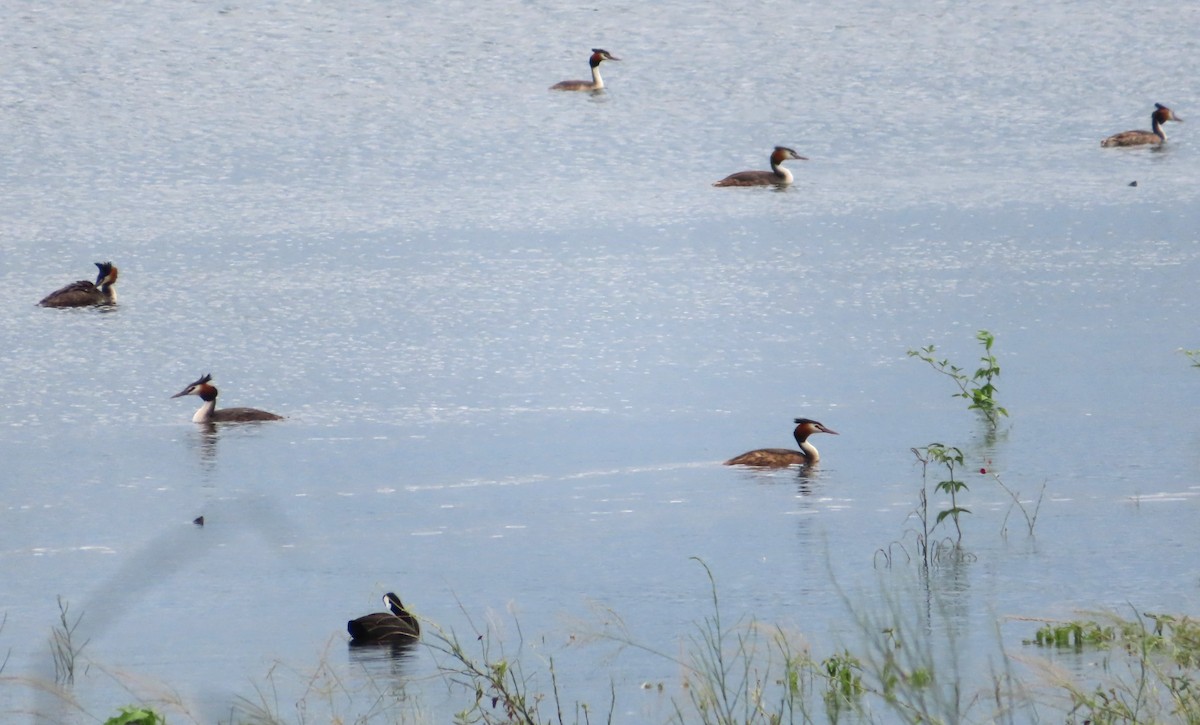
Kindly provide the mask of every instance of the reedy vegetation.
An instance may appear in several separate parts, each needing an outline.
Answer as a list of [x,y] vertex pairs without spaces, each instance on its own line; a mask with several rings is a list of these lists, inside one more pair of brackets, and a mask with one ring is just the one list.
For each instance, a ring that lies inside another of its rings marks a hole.
[[1098,615],[1095,619],[1045,623],[1026,644],[1054,650],[1095,651],[1103,654],[1099,664],[1103,674],[1097,681],[1084,685],[1046,667],[1048,678],[1066,697],[1067,723],[1092,723],[1096,725],[1126,725],[1138,723],[1200,723],[1200,622],[1192,618],[1149,613],[1125,619],[1112,615]]
[[82,612],[72,623],[69,618],[69,605],[60,595],[57,599],[59,610],[59,624],[52,629],[51,638],[51,650],[55,672],[55,682],[60,685],[72,685],[75,679],[77,661],[88,641],[78,642],[74,636],[83,616]]
[[[1005,723],[1052,721],[1106,725],[1177,722],[1200,723],[1200,622],[1186,617],[1144,615],[1128,620],[1112,615],[1067,623],[1044,622],[1024,645],[1056,653],[1100,653],[1102,672],[1082,683],[1049,663],[1019,657],[1021,665],[1034,668],[1034,681],[1017,679],[1007,653],[999,672],[982,682],[965,682],[952,653],[957,651],[951,631],[928,627],[928,614],[885,594],[881,611],[869,612],[852,607],[864,639],[859,651],[843,648],[818,661],[794,633],[747,618],[725,623],[713,574],[702,561],[709,582],[712,610],[688,637],[682,657],[669,656],[617,634],[611,640],[666,658],[684,673],[678,686],[657,685],[658,692],[671,691],[667,722],[712,725],[775,725],[818,722]],[[552,658],[544,658],[532,669],[526,669],[526,648],[521,643],[511,655],[491,631],[472,628],[472,653],[457,636],[431,625],[429,640],[415,646],[428,648],[438,659],[437,668],[453,695],[465,695],[469,704],[454,717],[457,723],[556,725],[616,722],[617,697],[630,686],[610,683],[608,700],[599,710],[560,692]],[[352,691],[339,669],[324,660],[315,673],[294,673],[306,684],[299,702],[279,695],[274,667],[254,706],[244,699],[221,723],[429,722],[413,710],[403,680],[374,681],[363,691]],[[124,707],[104,725],[162,725],[167,719],[158,712],[166,706],[182,721],[205,722],[178,700]],[[34,684],[70,700],[70,689]],[[20,680],[8,677],[0,686],[12,687]],[[949,663],[935,652],[951,652]]]

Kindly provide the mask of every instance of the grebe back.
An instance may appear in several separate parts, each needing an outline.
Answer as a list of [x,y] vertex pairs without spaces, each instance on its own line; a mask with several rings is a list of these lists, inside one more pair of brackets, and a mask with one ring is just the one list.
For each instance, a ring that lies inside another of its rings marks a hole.
[[94,306],[92,305],[110,305],[116,302],[115,284],[118,276],[118,269],[109,262],[95,263],[99,271],[95,282],[84,280],[74,282],[48,295],[39,302],[39,306],[56,308]]
[[776,146],[770,157],[771,171],[762,171],[756,170],[737,172],[713,184],[716,187],[784,185],[792,184],[794,178],[791,172],[782,165],[785,160],[808,160],[789,147]]
[[241,422],[250,422],[280,420],[284,417],[262,410],[243,407],[220,409],[216,409],[216,402],[218,394],[217,388],[211,384],[212,376],[207,374],[172,397],[176,398],[188,395],[196,395],[204,401],[191,420],[196,423]]
[[607,50],[594,48],[589,60],[592,77],[592,81],[576,80],[568,80],[562,81],[550,87],[550,90],[579,91],[597,91],[604,88],[604,83],[599,70],[600,63],[606,60],[619,61],[620,59],[611,55]]
[[815,464],[820,460],[819,451],[806,439],[814,433],[825,433],[837,435],[837,432],[812,419],[795,418],[794,438],[801,450],[779,449],[757,449],[743,454],[724,462],[724,465],[743,465],[757,467],[781,468],[796,464]]

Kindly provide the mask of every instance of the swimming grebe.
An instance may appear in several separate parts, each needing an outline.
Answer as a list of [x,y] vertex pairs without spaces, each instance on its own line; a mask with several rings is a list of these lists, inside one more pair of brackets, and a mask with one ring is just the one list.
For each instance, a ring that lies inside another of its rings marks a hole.
[[776,146],[770,157],[771,171],[761,171],[757,170],[737,172],[713,184],[717,187],[781,185],[787,185],[793,183],[793,176],[791,172],[782,166],[783,161],[791,159],[798,160],[808,160],[799,155],[792,149],[786,147]]
[[794,436],[800,449],[799,451],[787,449],[760,449],[747,452],[725,462],[724,465],[744,465],[748,466],[780,468],[796,464],[813,464],[819,461],[819,454],[816,448],[806,440],[811,434],[818,433],[839,434],[816,421],[805,418],[798,418],[794,420],[797,425],[794,431]]
[[599,71],[599,67],[602,61],[606,60],[619,61],[620,59],[613,56],[607,51],[603,49],[593,49],[589,61],[592,77],[592,81],[572,80],[562,81],[550,87],[550,90],[579,91],[596,91],[604,88],[604,83]]
[[347,630],[352,638],[351,644],[403,643],[417,639],[421,631],[417,619],[405,609],[397,594],[389,592],[383,596],[384,605],[388,608],[389,612],[369,614],[347,622]]
[[1173,111],[1160,103],[1155,103],[1156,110],[1152,113],[1152,131],[1138,130],[1132,130],[1116,134],[1105,139],[1101,143],[1101,147],[1119,147],[1143,145],[1158,145],[1166,141],[1166,135],[1161,125],[1168,121],[1182,122],[1182,119],[1175,115]]
[[40,306],[56,308],[115,304],[116,294],[113,288],[117,280],[118,270],[111,262],[95,263],[99,271],[95,283],[85,280],[76,281],[48,295],[38,303]]
[[207,374],[172,397],[176,398],[188,395],[197,395],[204,401],[191,420],[196,423],[246,422],[280,420],[284,417],[268,412],[252,408],[241,407],[216,410],[216,401],[218,394],[217,388],[211,384],[212,376]]

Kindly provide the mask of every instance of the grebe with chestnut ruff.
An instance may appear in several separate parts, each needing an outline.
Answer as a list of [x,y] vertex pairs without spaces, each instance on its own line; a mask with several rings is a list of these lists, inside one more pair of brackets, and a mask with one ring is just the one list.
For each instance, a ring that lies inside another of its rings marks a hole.
[[1169,121],[1182,122],[1182,119],[1175,115],[1173,111],[1160,103],[1155,103],[1155,110],[1151,115],[1153,131],[1137,130],[1131,130],[1116,134],[1105,139],[1101,143],[1101,147],[1123,147],[1145,145],[1159,145],[1166,141],[1166,135],[1162,127],[1165,122]]
[[250,422],[281,420],[282,416],[258,409],[241,407],[216,410],[216,402],[218,394],[217,388],[211,384],[212,376],[207,374],[171,397],[175,398],[191,395],[195,395],[201,398],[203,402],[192,418],[194,423]]
[[819,452],[808,440],[809,436],[815,433],[839,434],[817,421],[805,418],[795,418],[794,436],[800,450],[780,449],[757,449],[740,455],[725,462],[724,465],[743,465],[757,467],[783,468],[795,464],[816,464],[820,459]]
[[593,49],[589,61],[592,77],[592,81],[576,80],[568,80],[562,81],[550,87],[550,90],[577,91],[596,91],[604,88],[604,83],[599,70],[599,66],[604,60],[619,61],[620,59],[611,55],[607,50]]
[[761,171],[757,170],[737,172],[713,184],[714,187],[760,186],[773,185],[781,186],[791,184],[794,178],[791,172],[782,165],[785,160],[808,160],[790,148],[777,146],[773,151],[770,157],[771,171]]

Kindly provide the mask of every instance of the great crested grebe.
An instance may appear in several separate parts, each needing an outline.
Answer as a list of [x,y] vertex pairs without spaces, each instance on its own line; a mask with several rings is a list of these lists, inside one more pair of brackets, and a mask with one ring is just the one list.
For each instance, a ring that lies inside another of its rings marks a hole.
[[760,449],[747,452],[725,462],[724,465],[743,465],[747,466],[781,468],[796,464],[813,464],[818,462],[820,457],[816,448],[807,440],[810,435],[817,433],[839,434],[817,421],[805,418],[795,418],[794,436],[800,449],[799,451],[787,449]]
[[776,146],[770,157],[771,171],[764,171],[756,170],[737,172],[713,184],[717,187],[787,185],[792,183],[794,178],[791,172],[782,165],[785,160],[807,160],[807,158],[799,155],[791,148]]
[[351,644],[376,644],[409,642],[419,638],[420,628],[417,619],[405,609],[397,594],[389,592],[383,596],[384,605],[388,608],[389,612],[372,613],[347,622],[347,630],[352,639]]
[[600,63],[605,60],[619,61],[620,59],[611,55],[607,50],[594,48],[589,60],[592,77],[592,81],[576,80],[568,80],[562,81],[550,87],[550,90],[579,91],[596,91],[604,88],[604,83],[599,70]]
[[217,388],[211,384],[212,376],[207,374],[172,397],[176,398],[188,395],[195,395],[201,398],[203,403],[193,416],[192,421],[196,423],[247,422],[280,420],[284,417],[262,410],[244,407],[216,409],[216,402],[218,394]]
[[1105,139],[1101,143],[1101,147],[1120,147],[1144,145],[1159,145],[1166,141],[1166,135],[1161,126],[1168,121],[1183,122],[1172,110],[1160,103],[1155,103],[1155,111],[1151,114],[1152,124],[1152,131],[1138,130],[1131,130],[1116,134]]
[[115,304],[116,294],[114,288],[118,275],[118,269],[109,262],[95,263],[99,271],[95,283],[85,280],[74,282],[48,295],[38,303],[40,306],[56,308]]

